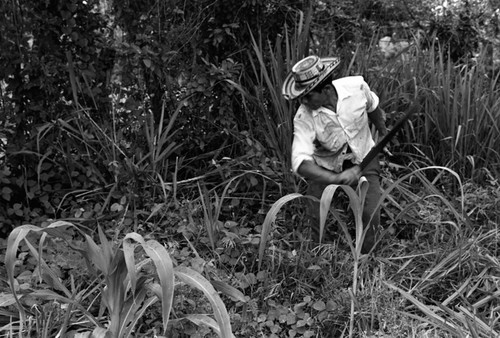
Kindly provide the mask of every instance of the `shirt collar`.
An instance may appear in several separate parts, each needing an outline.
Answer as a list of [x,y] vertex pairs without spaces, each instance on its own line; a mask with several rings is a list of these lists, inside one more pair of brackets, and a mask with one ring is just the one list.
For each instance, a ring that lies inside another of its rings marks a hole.
[[[338,102],[339,102],[351,96],[352,94],[346,87],[341,85],[340,83],[340,79],[337,79],[332,81],[332,85],[334,86],[338,96]],[[309,110],[312,115],[314,117],[316,117],[321,111],[325,111],[328,113],[335,113],[330,110],[330,109],[323,107],[321,107],[315,110],[310,110],[307,107],[306,110]]]
[[338,101],[341,101],[351,96],[352,94],[347,88],[346,86],[343,86],[339,83],[343,80],[341,79],[337,79],[333,81],[332,84],[335,88],[337,92],[338,97]]

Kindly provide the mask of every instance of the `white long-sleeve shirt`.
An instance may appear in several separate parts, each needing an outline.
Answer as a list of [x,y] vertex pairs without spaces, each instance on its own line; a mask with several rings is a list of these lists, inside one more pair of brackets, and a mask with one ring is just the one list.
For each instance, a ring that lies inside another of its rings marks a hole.
[[[301,104],[294,118],[294,135],[292,147],[292,169],[296,173],[303,160],[311,160],[328,169],[338,171],[338,164],[332,164],[339,155],[345,154],[347,144],[352,152],[353,162],[358,165],[375,144],[370,130],[367,114],[375,110],[380,102],[377,95],[371,91],[368,85],[360,75],[336,79],[332,83],[337,92],[338,98],[336,112],[324,107],[313,110],[308,109],[305,105]],[[315,141],[322,146],[317,149]]]

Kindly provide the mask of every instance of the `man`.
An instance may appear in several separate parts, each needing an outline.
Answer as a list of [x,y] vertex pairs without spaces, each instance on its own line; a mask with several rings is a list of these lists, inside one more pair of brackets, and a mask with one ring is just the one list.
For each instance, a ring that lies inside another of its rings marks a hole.
[[[301,103],[294,118],[294,135],[292,149],[292,170],[306,179],[309,185],[307,193],[319,198],[327,185],[333,184],[356,185],[361,176],[365,176],[369,184],[362,217],[363,223],[367,231],[362,247],[362,253],[369,253],[375,244],[376,232],[380,222],[380,212],[376,207],[380,197],[380,170],[378,160],[373,160],[362,173],[358,165],[375,144],[370,128],[370,121],[378,131],[380,137],[387,133],[383,111],[379,107],[379,98],[369,87],[361,76],[335,78],[335,72],[341,60],[336,57],[320,58],[316,56],[309,56],[297,62],[283,83],[282,94],[288,100],[297,100]],[[316,226],[318,226],[319,212],[319,203],[314,203],[310,209]]]

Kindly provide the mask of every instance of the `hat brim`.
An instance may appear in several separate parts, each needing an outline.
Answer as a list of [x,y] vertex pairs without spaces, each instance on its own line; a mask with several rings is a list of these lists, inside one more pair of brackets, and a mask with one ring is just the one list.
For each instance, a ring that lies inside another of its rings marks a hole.
[[340,58],[336,57],[324,57],[320,59],[325,67],[324,71],[322,72],[314,82],[303,88],[297,88],[295,79],[291,71],[285,79],[282,88],[282,94],[287,100],[291,100],[296,99],[307,94],[319,84],[327,77],[337,68],[340,63]]

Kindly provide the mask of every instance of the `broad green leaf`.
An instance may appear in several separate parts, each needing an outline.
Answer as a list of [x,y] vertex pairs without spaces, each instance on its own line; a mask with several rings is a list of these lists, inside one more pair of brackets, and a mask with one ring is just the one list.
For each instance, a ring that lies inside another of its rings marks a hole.
[[91,336],[93,338],[110,338],[112,337],[112,333],[108,330],[104,328],[98,327],[94,329]]
[[137,277],[136,267],[135,262],[135,252],[136,244],[131,242],[130,239],[132,239],[137,242],[141,244],[145,243],[143,237],[135,233],[130,233],[132,234],[127,234],[123,241],[123,249],[126,266],[127,266],[128,274],[130,280],[132,292],[134,293],[136,289]]
[[356,194],[358,195],[359,199],[361,202],[361,210],[363,210],[367,192],[369,187],[369,183],[365,176],[362,176],[358,182],[358,184],[356,190]]
[[354,216],[356,237],[355,249],[354,253],[355,257],[359,257],[364,236],[363,237],[364,231],[364,226],[362,220],[362,211],[363,213],[362,204],[363,202],[361,201],[359,196],[356,193],[354,189],[349,186],[342,185],[344,191],[348,196],[350,201],[349,205],[352,211]]
[[[142,236],[136,233],[129,233],[124,239],[124,246],[130,239],[140,243],[146,253],[152,260],[157,270],[162,292],[162,316],[164,331],[166,330],[172,306],[174,289],[174,273],[173,264],[167,250],[158,242],[154,240],[150,240],[145,242]],[[134,252],[131,252],[131,248],[127,243],[127,251],[126,262],[129,273],[129,275],[134,274],[131,277],[131,282],[136,279],[135,274],[135,265],[131,256]]]
[[13,294],[11,293],[6,293],[2,292],[1,294],[0,292],[0,307],[6,307],[16,303],[16,300]]
[[322,311],[326,309],[326,305],[323,301],[319,300],[315,302],[312,306],[312,308],[316,310],[317,311]]
[[5,255],[5,264],[10,286],[11,287],[12,293],[16,300],[16,302],[18,301],[16,295],[14,285],[14,271],[17,254],[18,247],[21,240],[23,240],[30,230],[37,229],[41,229],[33,225],[24,225],[13,229],[9,235],[7,242],[7,247]]
[[259,252],[258,270],[260,271],[265,250],[267,243],[267,238],[271,227],[275,220],[276,216],[284,204],[288,203],[288,202],[300,197],[312,198],[315,199],[314,197],[310,196],[305,196],[299,193],[292,193],[282,197],[275,202],[271,207],[266,216],[262,226],[261,239],[260,241]]
[[340,185],[333,184],[327,186],[324,190],[321,197],[320,204],[320,211],[319,238],[319,242],[322,243],[322,239],[324,232],[325,225],[328,213],[330,209],[332,200],[335,192]]
[[70,227],[78,232],[82,232],[73,224],[65,221],[57,221],[48,225],[47,227],[41,228],[37,231],[42,231],[52,236],[53,237],[64,239],[70,238],[73,234],[74,233],[68,231]]
[[247,302],[247,300],[242,292],[234,287],[226,283],[225,282],[212,280],[211,282],[215,289],[219,291],[237,301],[239,301],[245,303]]
[[[363,239],[364,229],[362,218],[362,214],[364,201],[361,198],[352,187],[345,185],[337,185],[333,184],[326,187],[323,192],[320,202],[320,243],[322,238],[327,217],[335,191],[340,187],[348,196],[350,203],[350,207],[353,213],[356,227],[356,242],[353,243],[347,228],[333,209],[332,213],[334,217],[340,225],[355,257],[359,256]],[[366,189],[368,188],[366,179],[362,178],[358,185],[357,192],[362,196],[366,196]]]
[[[115,252],[117,253],[112,256],[109,272],[105,276],[106,282],[107,284],[105,289],[109,303],[109,309],[112,317],[116,314],[120,314],[125,298],[126,289],[125,282],[127,275],[127,269],[122,249]],[[111,320],[112,324],[119,325],[118,323]],[[113,329],[109,329],[113,332],[117,331]],[[104,289],[103,294],[104,296]]]
[[160,299],[162,299],[162,291],[161,286],[157,283],[153,283],[155,282],[151,283],[146,286],[150,292],[151,292],[157,297]]
[[148,255],[153,261],[156,267],[162,291],[162,313],[164,329],[164,333],[166,331],[169,318],[172,307],[174,288],[174,273],[173,264],[167,250],[158,242],[154,240],[149,240],[144,247],[144,249]]
[[91,237],[85,234],[87,250],[86,253],[83,252],[87,259],[98,268],[98,270],[106,274],[108,273],[109,269],[109,262],[105,258],[103,254],[102,249],[99,245],[97,245]]
[[102,271],[106,274],[110,274],[111,273],[110,269],[110,265],[115,255],[113,253],[113,248],[112,243],[109,242],[101,227],[99,226],[98,225],[98,230],[99,238],[101,243],[99,247],[100,247],[102,256],[102,260],[105,264],[106,270]]
[[180,266],[175,268],[175,275],[184,282],[202,291],[210,302],[217,322],[220,328],[220,337],[225,338],[232,338],[232,332],[229,315],[224,304],[216,291],[210,282],[197,272],[184,266]]

